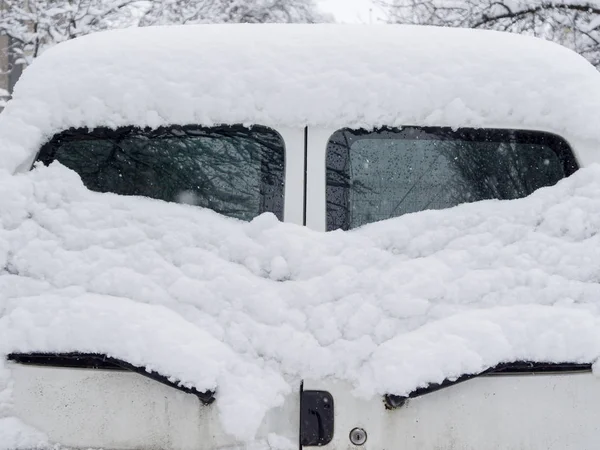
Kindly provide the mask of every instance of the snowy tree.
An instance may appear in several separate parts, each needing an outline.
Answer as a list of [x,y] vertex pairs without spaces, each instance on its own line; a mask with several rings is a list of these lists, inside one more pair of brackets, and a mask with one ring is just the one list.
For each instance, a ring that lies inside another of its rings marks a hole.
[[[290,22],[311,23],[332,20],[329,16],[323,15],[319,12],[314,0],[0,0],[0,60],[9,62],[0,67],[1,75],[12,73],[11,79],[17,78],[20,66],[28,64],[44,50],[57,43],[93,32],[107,29],[139,25],[241,22]],[[14,81],[0,83],[0,88],[10,89]]]
[[244,22],[293,22],[308,23],[326,21],[331,19],[319,12],[313,0],[0,0],[0,34],[8,36],[14,49],[25,63],[36,57],[46,48],[60,42],[96,31],[133,25]]
[[[137,9],[147,3],[143,0],[0,0],[0,57],[3,63],[0,68],[0,86],[6,90],[11,91],[23,68],[48,47],[60,42],[96,31],[135,24]],[[8,97],[4,93],[0,99],[4,100]],[[0,101],[0,108],[4,106],[4,101]]]
[[140,6],[146,2],[142,0],[0,0],[0,33],[9,37],[13,51],[17,53],[20,58],[19,62],[28,62],[39,55],[46,48],[57,43],[96,31],[133,24],[135,19],[134,13],[136,4]]
[[557,42],[576,51],[588,59],[591,63],[600,68],[600,0],[589,1],[573,0],[378,0],[389,15],[389,21],[393,23],[406,23],[489,29],[533,35]]
[[330,17],[319,12],[314,0],[164,0],[155,2],[154,1],[141,19],[141,25],[182,23],[180,24],[201,23],[310,23],[330,21]]

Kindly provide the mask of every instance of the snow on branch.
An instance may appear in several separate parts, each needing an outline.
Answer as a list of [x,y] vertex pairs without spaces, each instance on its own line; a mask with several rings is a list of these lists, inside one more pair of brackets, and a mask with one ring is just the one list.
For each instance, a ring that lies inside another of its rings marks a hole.
[[389,22],[489,29],[531,35],[554,41],[576,51],[588,59],[595,67],[600,67],[600,1],[559,0],[561,1],[518,0],[378,0],[387,12]]
[[252,23],[273,22],[296,23],[309,23],[331,21],[331,18],[320,13],[314,0],[109,0],[30,0],[26,3],[21,0],[1,0],[0,5],[0,33],[10,38],[12,53],[20,63],[29,63],[46,49],[60,42],[98,31],[114,28],[160,24],[217,23],[233,22]]

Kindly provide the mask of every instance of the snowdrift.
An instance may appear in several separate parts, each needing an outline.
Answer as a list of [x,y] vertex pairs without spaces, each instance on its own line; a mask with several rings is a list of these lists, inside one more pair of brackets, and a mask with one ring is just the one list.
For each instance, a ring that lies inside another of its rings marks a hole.
[[145,367],[200,390],[216,389],[216,402],[225,430],[242,439],[251,439],[266,410],[278,405],[302,378],[334,378],[351,382],[357,395],[368,397],[389,393],[404,395],[421,386],[482,371],[503,362],[524,361],[594,363],[600,356],[600,166],[583,169],[554,186],[517,201],[487,201],[440,211],[427,211],[377,223],[349,232],[318,233],[295,225],[280,223],[268,213],[248,223],[220,216],[209,210],[148,199],[95,193],[84,188],[77,174],[56,163],[21,175],[0,177],[0,414],[10,419],[11,374],[3,359],[9,352],[98,352]]
[[589,140],[594,151],[600,142],[600,73],[583,57],[557,44],[526,36],[489,31],[415,26],[232,24],[228,25],[193,25],[115,30],[85,36],[61,44],[47,51],[26,70],[16,87],[13,98],[0,118],[0,141],[3,147],[0,169],[28,168],[42,144],[55,134],[71,127],[98,127],[182,125],[255,124],[277,128],[321,128],[397,126],[421,125],[486,128],[504,127],[556,132],[568,140]]

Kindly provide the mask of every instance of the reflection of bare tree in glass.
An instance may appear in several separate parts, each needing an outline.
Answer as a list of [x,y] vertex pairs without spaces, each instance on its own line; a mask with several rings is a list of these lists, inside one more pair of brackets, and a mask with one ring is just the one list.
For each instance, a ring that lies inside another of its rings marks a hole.
[[350,156],[350,150],[349,131],[343,130],[335,133],[328,142],[326,162],[327,166],[326,177],[327,192],[326,195],[326,206],[328,231],[339,228],[345,229],[349,229],[352,222],[350,204],[350,191],[363,192],[372,190],[362,183],[354,181],[352,175],[352,166]]
[[557,157],[553,151],[547,147],[539,145],[508,142],[441,141],[440,150],[446,157],[455,174],[448,186],[448,192],[452,193],[451,198],[454,204],[477,201],[487,199],[496,199],[507,200],[521,198],[530,194],[541,187],[551,184],[564,176]]
[[[565,176],[561,157],[549,146],[522,133],[503,130],[453,130],[441,128],[409,128],[400,129],[382,129],[371,132],[363,130],[339,130],[331,137],[327,151],[327,229],[347,229],[378,220],[427,209],[439,209],[486,199],[513,199],[523,197],[544,186],[552,185]],[[360,168],[366,162],[365,170]]]
[[68,139],[55,145],[54,153],[45,157],[50,160],[57,159],[79,173],[87,187],[93,190],[113,192],[124,195],[138,195],[170,201],[178,201],[184,193],[191,202],[229,216],[249,220],[264,211],[273,211],[282,219],[283,205],[284,149],[280,136],[272,130],[262,127],[245,128],[240,126],[207,128],[193,127],[172,127],[149,131],[132,128],[116,130],[95,130],[91,133],[81,135],[80,139]]

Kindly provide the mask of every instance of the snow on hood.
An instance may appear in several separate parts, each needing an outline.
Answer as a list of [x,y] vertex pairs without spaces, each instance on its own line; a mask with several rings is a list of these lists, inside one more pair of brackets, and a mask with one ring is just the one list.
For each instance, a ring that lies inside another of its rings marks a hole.
[[71,127],[121,126],[132,125],[156,127],[160,125],[234,123],[295,127],[363,127],[409,125],[533,128],[600,142],[600,73],[583,58],[562,46],[530,37],[490,31],[391,25],[269,25],[208,25],[127,29],[98,33],[68,41],[48,50],[25,71],[15,90],[14,97],[0,117],[0,141],[3,145],[0,166],[12,171],[31,157],[50,136]]
[[[15,352],[98,352],[152,369],[201,390],[217,389],[216,402],[225,430],[242,439],[251,439],[265,412],[278,404],[304,378],[334,378],[351,382],[358,395],[407,394],[419,386],[482,371],[505,361],[594,362],[600,357],[600,166],[593,166],[519,201],[484,201],[441,211],[426,211],[380,222],[349,232],[320,233],[296,225],[281,223],[267,213],[248,223],[224,217],[209,210],[148,199],[90,192],[76,174],[57,163],[20,175],[0,177],[0,356]],[[10,417],[10,373],[0,357],[0,410]]]

